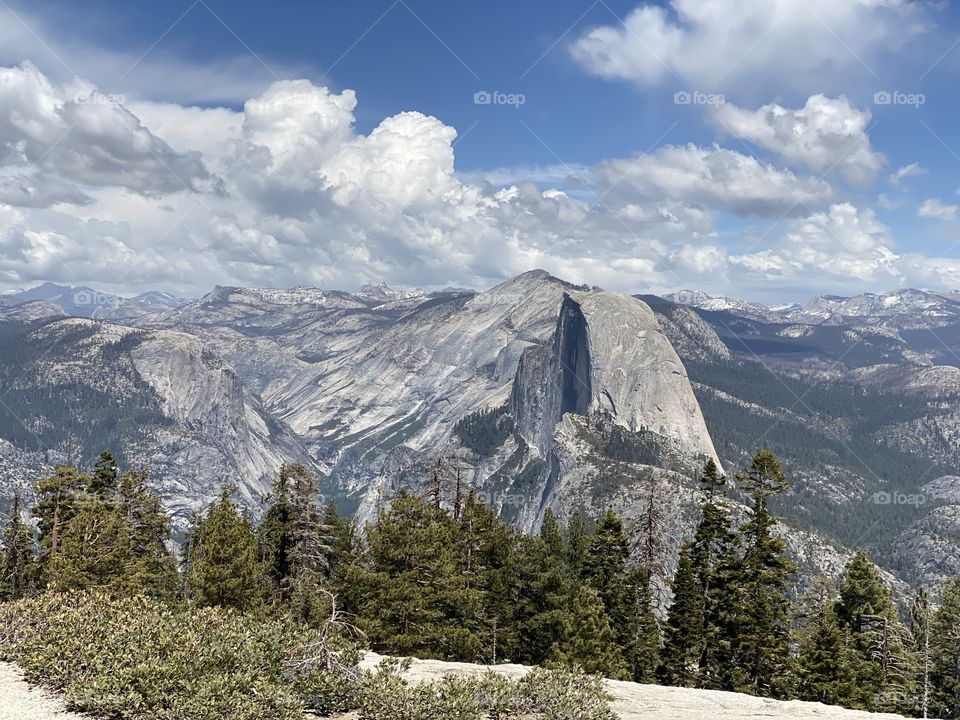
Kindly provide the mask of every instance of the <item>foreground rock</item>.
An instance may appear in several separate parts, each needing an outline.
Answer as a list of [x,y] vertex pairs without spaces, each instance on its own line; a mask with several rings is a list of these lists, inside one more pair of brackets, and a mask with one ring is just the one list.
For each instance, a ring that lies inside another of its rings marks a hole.
[[[898,715],[867,713],[807,702],[768,700],[735,693],[674,688],[615,681],[607,681],[607,687],[613,699],[612,707],[623,720],[750,720],[756,718],[795,720],[817,719],[824,720],[904,720]],[[0,662],[0,720],[92,720],[89,716],[67,712],[62,702],[39,688],[32,687],[24,681],[22,672],[15,665]],[[478,675],[490,670],[511,678],[520,678],[529,671],[529,667],[514,665],[487,666],[431,660],[414,660],[404,677],[413,684],[439,679],[445,675]],[[364,668],[374,668],[383,657],[369,652],[362,662]],[[357,717],[351,714],[339,720]]]
[[[855,711],[811,702],[770,700],[736,693],[657,686],[618,681],[607,681],[607,687],[613,699],[612,708],[624,720],[747,720],[764,718],[769,719],[800,720],[814,719],[827,720],[903,720],[902,716]],[[428,660],[413,660],[410,668],[403,676],[411,683],[429,682],[450,674],[463,676],[478,675],[490,670],[511,678],[520,678],[529,671],[529,667],[518,665],[505,665],[489,666]],[[361,663],[364,668],[374,668],[384,658],[370,652]]]
[[85,720],[85,716],[67,712],[62,702],[41,689],[29,685],[23,678],[22,672],[12,664],[0,662],[0,720]]

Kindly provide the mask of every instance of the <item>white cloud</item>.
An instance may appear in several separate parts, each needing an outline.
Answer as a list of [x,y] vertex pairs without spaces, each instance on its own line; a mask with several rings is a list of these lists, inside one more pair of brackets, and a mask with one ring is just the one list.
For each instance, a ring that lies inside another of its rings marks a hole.
[[834,168],[849,182],[860,185],[871,184],[887,160],[872,147],[866,131],[871,117],[870,112],[858,110],[843,96],[834,99],[818,94],[809,97],[804,106],[798,109],[789,109],[774,103],[765,105],[754,111],[746,110],[729,103],[716,106],[712,114],[713,120],[723,129],[735,136],[749,141],[780,156],[787,163],[798,164],[819,172],[828,173]]
[[185,190],[194,191],[213,180],[196,153],[177,153],[143,126],[137,117],[115,100],[101,93],[88,84],[77,81],[65,86],[55,86],[30,63],[17,67],[0,69],[0,150],[5,168],[21,168],[31,173],[40,172],[58,176],[65,181],[94,186],[120,186],[142,194],[166,194]]
[[918,162],[913,162],[899,168],[893,173],[889,177],[890,182],[895,185],[899,185],[903,181],[910,178],[926,175],[929,171],[925,168],[921,167]]
[[[304,81],[277,82],[238,111],[146,102],[70,108],[74,84],[57,84],[26,65],[0,71],[1,85],[0,137],[8,154],[0,169],[0,235],[0,282],[11,285],[51,280],[129,292],[151,287],[200,294],[215,284],[287,286],[305,283],[346,289],[374,279],[402,285],[486,287],[507,276],[539,266],[569,279],[624,290],[661,292],[688,284],[714,291],[718,284],[751,280],[778,288],[786,277],[794,284],[891,282],[905,278],[949,279],[952,275],[924,257],[896,255],[889,231],[867,210],[836,202],[828,184],[720,147],[665,146],[649,154],[577,169],[576,193],[519,180],[500,188],[456,174],[454,151],[455,129],[432,117],[411,111],[385,118],[365,135],[353,123],[357,99],[352,91],[335,92]],[[725,244],[732,230],[714,227],[721,212],[754,218],[774,217],[788,229],[779,238],[768,228],[755,250],[734,252]],[[164,178],[163,164],[194,172],[192,193]],[[41,148],[61,128],[67,153]],[[73,141],[67,117],[81,117],[84,142]]]
[[935,219],[949,221],[955,220],[959,209],[957,205],[946,205],[936,198],[929,198],[922,203],[918,209],[917,215],[922,218]]
[[672,0],[668,9],[652,3],[640,4],[624,18],[623,23],[596,27],[582,34],[571,47],[572,56],[590,72],[604,78],[627,80],[651,87],[665,83],[703,90],[725,90],[738,87],[756,91],[779,91],[791,87],[808,93],[825,90],[824,82],[840,83],[853,72],[873,77],[863,64],[882,77],[886,68],[880,53],[896,47],[926,28],[925,7],[907,0],[717,0]]
[[893,241],[888,228],[878,221],[871,210],[861,211],[849,203],[840,203],[806,218],[792,221],[786,233],[773,248],[731,257],[732,262],[751,272],[772,278],[813,281],[815,276],[832,277],[834,282],[848,282],[852,279],[864,282],[873,282],[884,276],[896,273],[896,254],[892,251]]
[[610,160],[595,167],[594,172],[602,188],[611,195],[629,200],[636,198],[645,200],[665,198],[703,204],[708,207],[723,209],[742,216],[776,217],[786,214],[803,215],[831,200],[833,193],[828,183],[818,178],[798,176],[788,170],[780,170],[753,157],[715,146],[711,148],[701,148],[691,144],[684,146],[665,146],[652,153],[629,159]]

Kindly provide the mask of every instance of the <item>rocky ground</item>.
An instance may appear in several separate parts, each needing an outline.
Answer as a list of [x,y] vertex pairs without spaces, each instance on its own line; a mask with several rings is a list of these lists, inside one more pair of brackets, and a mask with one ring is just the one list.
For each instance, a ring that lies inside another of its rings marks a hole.
[[[852,711],[816,703],[796,701],[785,702],[769,700],[733,693],[643,685],[628,682],[608,681],[607,685],[613,700],[613,708],[623,720],[778,720],[903,720],[900,716]],[[85,716],[67,712],[62,702],[44,691],[27,684],[18,668],[8,663],[0,663],[0,720],[91,720]],[[480,674],[491,668],[485,666],[416,659],[405,675],[413,683],[429,681],[447,674],[467,675]],[[517,665],[497,665],[493,669],[509,677],[520,677],[530,669]],[[364,661],[364,667],[374,667],[382,658],[371,653]],[[336,720],[354,720],[357,716],[352,714]]]
[[83,716],[66,711],[62,702],[48,693],[26,683],[20,670],[12,664],[0,662],[0,720],[84,720]]

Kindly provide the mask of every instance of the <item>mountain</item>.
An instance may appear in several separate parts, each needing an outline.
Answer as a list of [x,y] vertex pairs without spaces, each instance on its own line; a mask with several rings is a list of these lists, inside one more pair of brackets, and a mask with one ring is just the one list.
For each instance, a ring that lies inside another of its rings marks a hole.
[[[294,430],[341,494],[342,503],[368,517],[402,485],[423,485],[437,456],[453,457],[464,479],[486,494],[500,511],[525,527],[534,529],[547,505],[566,516],[575,508],[561,499],[576,496],[579,503],[595,502],[574,489],[589,463],[570,458],[572,443],[598,442],[596,423],[616,428],[644,448],[647,469],[655,467],[658,455],[669,455],[690,474],[714,449],[681,362],[644,303],[628,296],[576,287],[538,271],[527,273],[483,293],[454,290],[425,294],[362,290],[354,294],[298,288],[286,292],[222,287],[174,312],[141,318],[142,327],[175,328],[199,337],[231,365],[274,415]],[[577,417],[561,424],[566,412]]]
[[[957,352],[956,299],[945,294],[906,290],[880,295],[816,298],[804,307],[769,308],[768,318],[759,320],[754,309],[742,312],[734,302],[725,310],[706,309],[702,298],[689,298],[691,306],[644,295],[682,357],[720,455],[727,467],[742,463],[758,442],[770,445],[784,460],[795,485],[779,507],[794,527],[811,529],[845,547],[866,547],[890,569],[911,582],[936,585],[960,571],[960,496],[953,491],[960,461],[960,359]],[[694,312],[700,322],[675,323],[676,316]]]
[[[913,335],[939,317],[938,336],[951,327],[949,295],[902,293],[903,302],[826,298],[804,308],[835,308],[816,323],[795,320],[796,307],[771,308],[689,292],[667,298],[625,295],[571,284],[534,270],[480,293],[456,288],[429,292],[367,285],[356,293],[308,287],[286,289],[219,287],[191,302],[151,292],[98,309],[93,318],[65,318],[48,299],[9,303],[0,323],[0,470],[6,484],[27,483],[57,462],[88,464],[107,446],[129,463],[146,463],[180,525],[224,483],[234,483],[253,509],[282,461],[302,462],[319,475],[324,495],[366,521],[403,487],[441,496],[450,505],[472,488],[515,526],[535,531],[548,507],[563,520],[579,509],[594,517],[611,505],[635,526],[654,503],[664,523],[664,563],[668,568],[695,515],[699,471],[706,458],[716,458],[733,474],[759,446],[768,446],[784,459],[793,487],[776,507],[786,517],[785,538],[807,574],[832,574],[841,568],[853,548],[868,547],[903,593],[911,582],[937,583],[960,570],[960,450],[960,363],[946,364]],[[734,512],[742,518],[745,498],[733,491]]]
[[88,287],[79,287],[63,286],[52,283],[45,283],[32,289],[10,292],[0,295],[0,308],[8,308],[15,309],[20,306],[41,301],[58,307],[64,315],[91,317],[99,308],[113,305],[122,300],[121,296],[97,291]]
[[124,465],[148,465],[152,480],[182,530],[190,513],[216,496],[222,484],[235,483],[242,498],[253,507],[268,490],[277,466],[287,460],[313,465],[298,436],[264,410],[258,398],[249,392],[225,362],[194,336],[167,330],[145,331],[86,319],[74,318],[24,323],[0,323],[0,397],[0,426],[3,432],[0,456],[3,484],[29,487],[41,472],[61,463],[89,465],[100,449],[110,447]]

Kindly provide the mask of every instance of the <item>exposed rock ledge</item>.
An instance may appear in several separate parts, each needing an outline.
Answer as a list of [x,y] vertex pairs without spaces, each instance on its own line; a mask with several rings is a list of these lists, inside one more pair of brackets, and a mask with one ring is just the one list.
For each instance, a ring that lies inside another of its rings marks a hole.
[[[746,720],[765,718],[769,720],[903,720],[902,716],[859,712],[811,702],[768,700],[735,693],[674,688],[607,680],[607,687],[613,699],[613,708],[623,720]],[[12,664],[0,662],[0,720],[93,720],[88,716],[67,712],[62,702],[44,691],[27,684],[18,668]],[[430,660],[414,660],[405,677],[412,683],[427,682],[448,674],[475,675],[490,669],[509,677],[520,678],[531,668],[518,665],[486,666]],[[364,659],[362,665],[368,668],[375,666],[383,657],[370,653]],[[352,720],[356,714],[343,716],[338,720]]]

